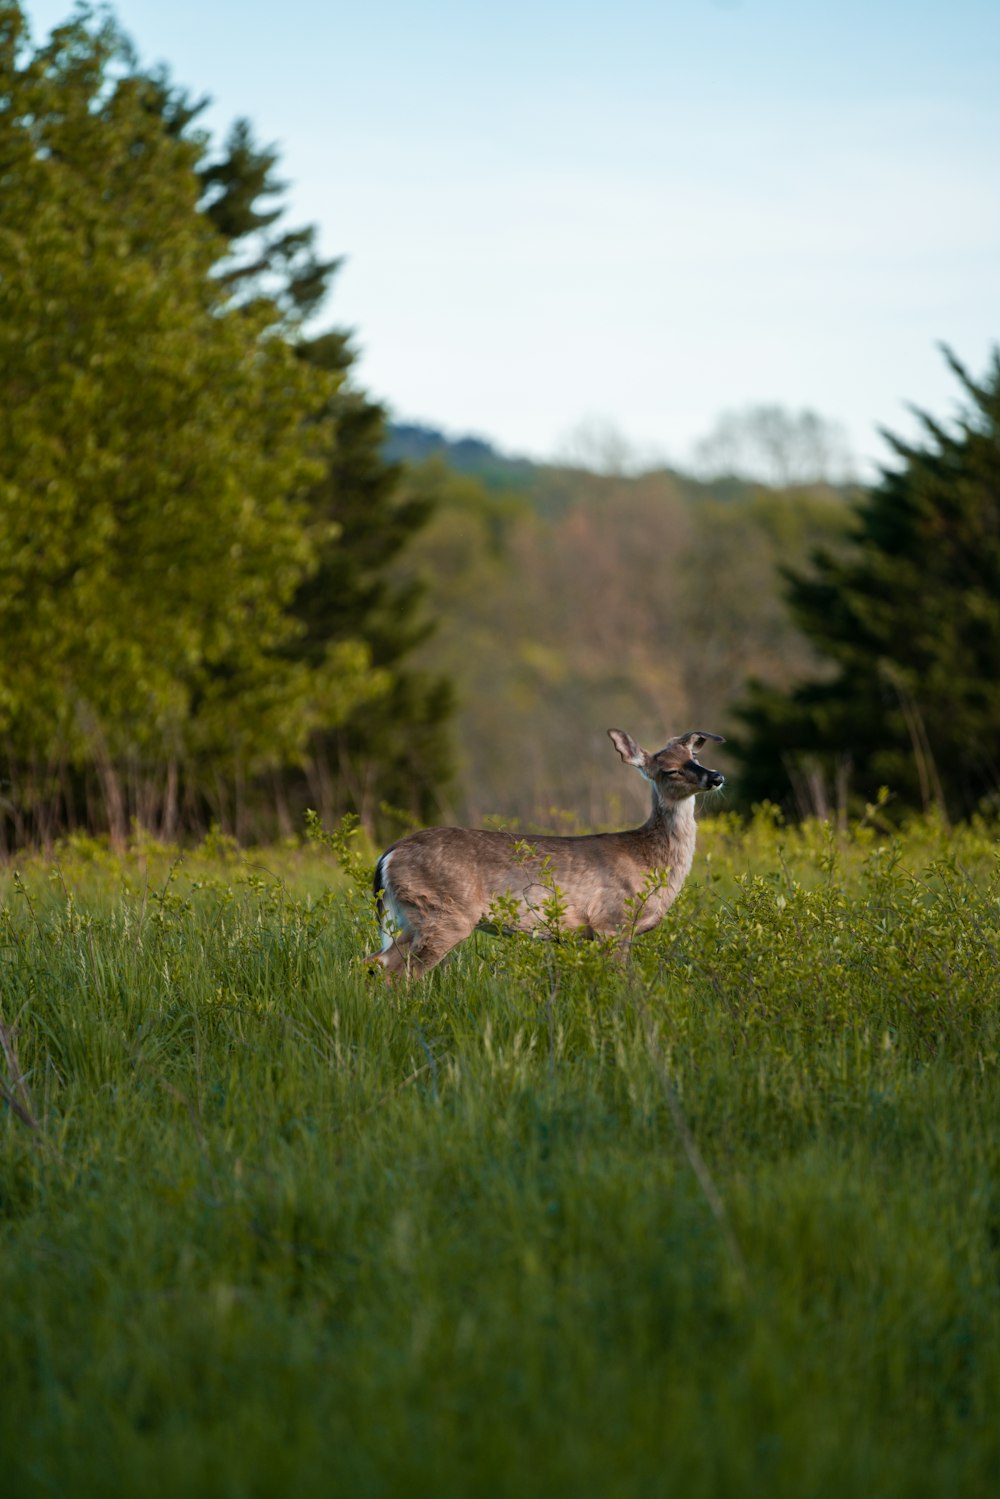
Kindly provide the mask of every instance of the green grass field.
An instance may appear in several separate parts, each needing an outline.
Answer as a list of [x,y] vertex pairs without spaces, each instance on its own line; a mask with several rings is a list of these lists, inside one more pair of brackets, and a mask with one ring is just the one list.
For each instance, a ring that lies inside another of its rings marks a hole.
[[1000,865],[991,831],[916,824],[901,835],[782,830],[763,818],[747,831],[725,821],[703,824],[693,877],[667,920],[620,970],[595,946],[473,939],[425,982],[389,991],[369,983],[357,963],[373,940],[369,907],[326,850],[314,846],[242,856],[218,842],[181,858],[151,847],[117,858],[83,843],[0,872],[0,1014],[17,1041],[0,1066],[8,1103],[0,1108],[0,1476],[12,1495],[437,1496],[995,1496],[1000,1486]]

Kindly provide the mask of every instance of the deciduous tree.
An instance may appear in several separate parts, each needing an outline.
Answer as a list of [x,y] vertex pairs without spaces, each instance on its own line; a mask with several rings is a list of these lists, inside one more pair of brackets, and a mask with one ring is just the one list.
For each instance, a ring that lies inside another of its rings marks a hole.
[[137,71],[115,27],[74,20],[32,50],[19,5],[0,0],[0,480],[0,635],[4,639],[0,702],[7,816],[20,837],[79,814],[80,780],[97,775],[112,832],[152,806],[169,826],[184,786],[201,794],[302,754],[311,729],[340,719],[368,688],[367,654],[357,641],[340,640],[309,666],[288,649],[301,626],[288,606],[317,561],[317,537],[308,524],[303,496],[322,474],[332,438],[329,410],[339,377],[303,359],[280,333],[283,309],[267,295],[237,306],[218,272],[229,246],[198,206],[204,190],[197,173],[204,142],[166,126],[154,83]]

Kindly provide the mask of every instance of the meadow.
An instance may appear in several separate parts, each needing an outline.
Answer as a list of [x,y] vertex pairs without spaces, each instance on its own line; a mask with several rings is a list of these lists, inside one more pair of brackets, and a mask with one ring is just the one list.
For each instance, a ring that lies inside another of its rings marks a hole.
[[725,818],[703,823],[693,876],[666,921],[618,968],[598,946],[473,938],[426,981],[389,990],[371,983],[357,962],[373,941],[365,849],[316,843],[243,853],[219,837],[183,854],[141,841],[120,856],[84,839],[0,869],[0,1080],[0,1471],[9,1494],[299,1496],[696,1496],[995,1495],[1000,1480],[1000,865],[994,828],[919,822],[892,833],[874,813],[864,826],[786,828],[765,811],[747,828]]

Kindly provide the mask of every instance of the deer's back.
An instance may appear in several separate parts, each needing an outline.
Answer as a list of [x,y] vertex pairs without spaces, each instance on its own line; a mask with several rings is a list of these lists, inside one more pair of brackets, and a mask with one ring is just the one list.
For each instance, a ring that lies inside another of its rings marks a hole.
[[[528,931],[550,917],[553,899],[566,904],[560,922],[568,928],[610,932],[621,926],[629,916],[629,900],[642,890],[650,872],[676,862],[648,829],[574,836],[523,836],[499,831],[445,827],[425,830],[409,835],[392,846],[383,858],[384,875],[395,897],[417,912],[466,911],[474,924],[495,915],[496,902],[507,905],[506,923]],[[676,893],[665,888],[655,899],[648,915],[658,920]],[[683,872],[677,870],[682,881],[691,860],[685,856]],[[516,917],[510,907],[511,901],[519,907]]]

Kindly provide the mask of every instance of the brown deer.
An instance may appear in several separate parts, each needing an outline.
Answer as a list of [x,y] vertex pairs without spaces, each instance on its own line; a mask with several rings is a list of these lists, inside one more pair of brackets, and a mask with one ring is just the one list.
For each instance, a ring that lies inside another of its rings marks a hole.
[[552,936],[560,930],[585,936],[615,938],[626,951],[632,937],[655,928],[672,905],[690,869],[695,847],[694,795],[723,786],[724,776],[699,764],[696,756],[707,740],[723,742],[721,736],[697,730],[676,737],[657,753],[647,753],[625,732],[613,728],[607,732],[625,763],[636,768],[652,788],[652,810],[643,826],[623,831],[576,836],[540,836],[525,840],[510,832],[441,827],[415,832],[394,843],[378,860],[373,883],[385,945],[364,961],[383,968],[387,980],[401,973],[415,978],[433,967],[476,928]]

